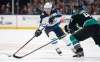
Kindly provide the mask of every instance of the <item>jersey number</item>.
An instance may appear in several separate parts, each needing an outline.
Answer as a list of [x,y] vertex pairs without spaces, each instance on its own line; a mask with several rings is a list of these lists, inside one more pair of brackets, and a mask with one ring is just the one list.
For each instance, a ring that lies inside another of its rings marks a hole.
[[91,16],[86,12],[81,13],[86,17],[87,17]]

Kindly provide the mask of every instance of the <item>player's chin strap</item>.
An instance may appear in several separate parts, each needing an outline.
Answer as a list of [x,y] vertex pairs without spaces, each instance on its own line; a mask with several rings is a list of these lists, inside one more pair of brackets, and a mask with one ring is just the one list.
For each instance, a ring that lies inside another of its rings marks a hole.
[[[20,59],[25,57],[37,51],[38,50],[39,50],[44,47],[48,45],[57,40],[59,39],[57,38],[55,39],[54,39],[51,41],[47,43],[42,46],[41,46],[30,52],[22,56],[18,56],[16,55],[19,50],[21,50],[24,46],[24,45],[17,51],[13,54],[13,57]],[[34,38],[34,37],[33,36],[33,38]]]

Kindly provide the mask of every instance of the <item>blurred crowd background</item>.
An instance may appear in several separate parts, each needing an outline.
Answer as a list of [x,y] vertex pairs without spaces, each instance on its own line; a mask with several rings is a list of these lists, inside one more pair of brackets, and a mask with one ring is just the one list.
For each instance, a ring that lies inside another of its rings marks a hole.
[[[74,6],[78,4],[77,2],[78,0],[0,0],[0,15],[5,15],[14,14],[29,15],[37,15],[41,14],[43,7],[44,3],[48,1],[52,1],[55,8],[58,8],[61,13],[68,15],[72,14]],[[81,5],[82,4],[86,7],[88,12],[93,15],[100,15],[100,0],[80,0],[81,1]]]

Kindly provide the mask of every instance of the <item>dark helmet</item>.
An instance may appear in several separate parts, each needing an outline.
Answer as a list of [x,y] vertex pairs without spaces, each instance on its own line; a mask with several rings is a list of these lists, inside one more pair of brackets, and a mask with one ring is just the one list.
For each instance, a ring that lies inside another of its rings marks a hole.
[[86,7],[83,5],[75,5],[73,10],[73,14],[79,13],[79,12],[83,10],[87,11]]

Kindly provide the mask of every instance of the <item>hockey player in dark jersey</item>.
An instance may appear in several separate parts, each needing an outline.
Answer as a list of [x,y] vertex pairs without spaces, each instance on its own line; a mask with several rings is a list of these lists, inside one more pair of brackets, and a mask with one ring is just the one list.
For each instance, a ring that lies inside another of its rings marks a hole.
[[[51,40],[54,40],[56,37],[52,34],[54,34],[59,38],[57,39],[61,39],[65,37],[66,35],[65,34],[59,25],[61,22],[61,16],[62,16],[60,12],[56,9],[53,9],[52,7],[52,3],[51,2],[47,2],[44,6],[44,8],[43,12],[40,16],[41,19],[39,29],[36,30],[35,35],[37,37],[41,35],[43,28],[48,37],[50,37]],[[60,49],[57,44],[58,40],[52,43],[52,44],[55,48],[55,49],[59,55],[60,53],[61,55],[62,51]]]
[[[68,26],[66,24],[65,29],[65,30],[71,33],[72,33],[69,38],[70,40],[68,41],[72,44],[70,45],[73,45],[75,50],[74,49],[74,53],[77,54],[73,57],[79,57],[84,56],[83,51],[83,50],[80,45],[79,46],[80,41],[85,41],[83,40],[90,38],[88,37],[92,37],[94,39],[95,43],[95,44],[100,46],[100,25],[97,20],[95,20],[92,16],[91,18],[91,14],[90,16],[86,11],[82,10],[80,10],[80,6],[77,6],[77,12],[73,15],[71,16],[71,20]],[[78,28],[81,27],[80,29]]]

